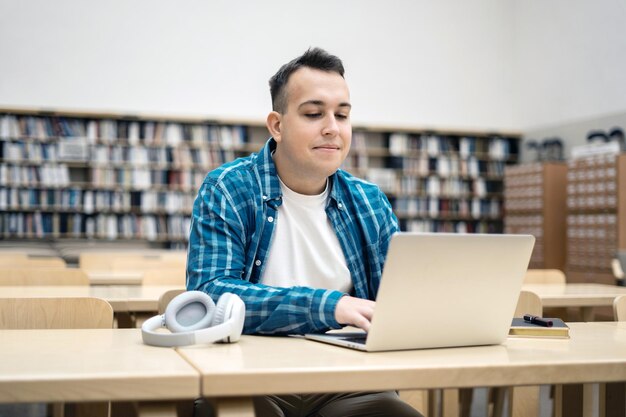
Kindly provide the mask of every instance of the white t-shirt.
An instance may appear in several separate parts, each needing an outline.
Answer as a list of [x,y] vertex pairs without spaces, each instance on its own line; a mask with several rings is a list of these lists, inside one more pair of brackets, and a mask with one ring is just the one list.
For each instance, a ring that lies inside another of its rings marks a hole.
[[332,289],[348,293],[352,288],[350,272],[338,239],[325,211],[328,194],[328,182],[325,191],[318,195],[302,195],[291,190],[280,180],[283,201],[278,210],[274,234],[267,262],[260,283],[272,286],[281,287],[304,286],[315,288]]

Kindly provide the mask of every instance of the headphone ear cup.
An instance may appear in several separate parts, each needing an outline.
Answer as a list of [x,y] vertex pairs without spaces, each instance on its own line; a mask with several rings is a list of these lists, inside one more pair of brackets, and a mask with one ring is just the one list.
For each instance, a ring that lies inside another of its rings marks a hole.
[[233,321],[233,329],[230,335],[226,338],[221,340],[224,342],[230,342],[230,343],[238,341],[242,333],[245,317],[245,305],[239,296],[231,293],[224,293],[218,300],[211,326],[217,326],[230,320]]
[[187,332],[209,327],[212,323],[216,308],[215,304],[209,295],[200,291],[187,291],[175,297],[168,305],[165,311],[164,318],[166,327],[172,332]]
[[232,297],[234,294],[229,293],[225,293],[220,296],[217,303],[211,324],[211,326],[216,326],[223,323],[228,319],[227,315],[229,308],[229,303],[232,302]]

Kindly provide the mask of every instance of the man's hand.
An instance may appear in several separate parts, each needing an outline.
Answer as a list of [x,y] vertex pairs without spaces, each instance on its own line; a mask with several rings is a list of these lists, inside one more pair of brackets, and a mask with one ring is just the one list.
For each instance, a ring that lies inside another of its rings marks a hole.
[[373,314],[375,303],[374,301],[348,296],[346,295],[339,299],[335,311],[335,318],[337,322],[343,325],[350,325],[358,327],[366,331],[370,330],[369,329]]

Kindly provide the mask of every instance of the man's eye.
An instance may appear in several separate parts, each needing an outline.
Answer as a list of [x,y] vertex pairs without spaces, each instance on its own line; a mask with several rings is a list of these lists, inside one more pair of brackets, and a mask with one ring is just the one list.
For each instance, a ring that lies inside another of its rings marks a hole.
[[304,115],[306,116],[304,117],[311,118],[319,118],[321,115],[321,113],[309,113]]
[[334,116],[338,119],[348,119],[349,116],[346,114],[338,114]]

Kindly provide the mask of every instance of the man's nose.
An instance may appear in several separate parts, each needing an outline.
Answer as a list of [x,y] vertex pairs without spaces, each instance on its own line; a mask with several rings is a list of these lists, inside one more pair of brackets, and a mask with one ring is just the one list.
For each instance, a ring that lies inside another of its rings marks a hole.
[[339,132],[339,128],[336,117],[333,115],[331,115],[326,118],[326,122],[322,132],[324,136],[334,136],[338,134]]

